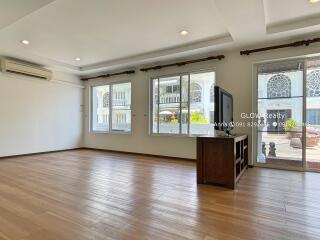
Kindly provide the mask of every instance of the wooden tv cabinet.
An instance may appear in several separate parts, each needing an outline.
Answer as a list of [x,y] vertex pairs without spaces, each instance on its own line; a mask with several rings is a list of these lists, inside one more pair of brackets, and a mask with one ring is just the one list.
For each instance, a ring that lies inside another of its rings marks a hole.
[[216,184],[225,186],[229,188],[234,189],[239,179],[246,170],[248,166],[248,135],[237,135],[235,136],[203,136],[197,137],[197,180],[198,184]]

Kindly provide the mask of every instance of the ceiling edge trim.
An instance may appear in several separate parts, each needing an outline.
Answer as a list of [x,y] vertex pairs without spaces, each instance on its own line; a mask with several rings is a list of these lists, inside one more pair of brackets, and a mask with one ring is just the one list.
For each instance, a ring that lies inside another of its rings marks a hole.
[[288,21],[277,22],[277,23],[267,25],[266,30],[267,30],[267,34],[272,34],[284,32],[288,31],[297,30],[304,28],[313,26],[318,25],[320,24],[320,14],[315,14],[310,16],[296,19]]
[[174,47],[151,52],[137,55],[129,57],[119,59],[93,64],[80,67],[81,72],[97,70],[114,66],[119,65],[124,65],[137,62],[145,61],[149,59],[157,58],[185,52],[192,51],[203,48],[225,44],[233,42],[233,39],[229,33],[228,34],[221,36],[200,41],[182,45]]

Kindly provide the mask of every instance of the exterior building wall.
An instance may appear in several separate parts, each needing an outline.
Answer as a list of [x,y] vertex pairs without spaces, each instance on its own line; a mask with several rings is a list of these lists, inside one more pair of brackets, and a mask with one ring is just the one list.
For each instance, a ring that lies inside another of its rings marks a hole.
[[[264,115],[268,113],[272,110],[287,110],[291,112],[291,118],[294,119],[301,127],[303,120],[303,109],[302,104],[303,104],[302,100],[303,92],[303,71],[294,71],[290,72],[281,73],[289,78],[291,83],[290,93],[290,97],[294,98],[282,98],[284,99],[278,98],[273,99],[268,98],[268,82],[274,76],[278,73],[263,74],[259,75],[258,80],[258,97],[260,98],[258,101],[258,106],[259,114]],[[267,131],[266,125],[262,131]]]
[[[289,72],[281,73],[290,78],[291,84],[291,98],[278,99],[259,99],[258,104],[259,114],[265,115],[269,110],[291,110],[291,118],[297,122],[300,127],[303,122],[303,87],[303,71],[295,71],[293,72]],[[268,98],[268,81],[276,74],[265,74],[259,75],[258,84],[258,98]],[[308,109],[320,109],[320,97],[307,97],[306,101]],[[314,70],[307,70],[307,77],[310,73]],[[266,127],[262,130],[267,131]]]

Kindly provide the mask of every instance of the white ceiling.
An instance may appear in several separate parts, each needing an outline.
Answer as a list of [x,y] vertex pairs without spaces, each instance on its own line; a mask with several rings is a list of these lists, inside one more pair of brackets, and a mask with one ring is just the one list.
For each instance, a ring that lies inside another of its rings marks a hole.
[[53,1],[54,0],[34,0],[18,1],[4,0],[0,0],[0,29],[1,29],[6,26],[29,14],[38,9]]
[[308,29],[308,27],[310,31],[315,31],[319,30],[320,16],[320,3],[311,4],[308,0],[264,0],[265,13],[267,29],[267,33],[277,33],[290,31],[303,32],[303,29]]
[[314,4],[310,4],[307,0],[265,0],[266,16],[266,22],[267,24],[271,24],[286,21],[290,21],[301,18],[313,16],[311,15],[315,14],[320,15],[320,4],[318,3]]
[[[320,3],[312,4],[305,0],[161,0],[57,0],[0,0],[0,55],[19,58],[48,66],[70,71],[80,75],[137,64],[141,64],[159,60],[163,60],[249,45],[282,38],[296,37],[302,34],[310,34],[320,30]],[[191,33],[185,37],[180,36],[179,31],[185,29]],[[27,39],[32,43],[26,47],[19,42],[23,39]],[[75,62],[74,57],[80,57],[81,61]]]

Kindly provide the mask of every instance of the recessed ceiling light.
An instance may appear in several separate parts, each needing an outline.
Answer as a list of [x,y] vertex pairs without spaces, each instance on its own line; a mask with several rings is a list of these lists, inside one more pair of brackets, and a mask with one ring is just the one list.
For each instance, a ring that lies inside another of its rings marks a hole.
[[30,43],[30,41],[28,40],[21,40],[21,43],[25,45],[29,45]]
[[82,59],[79,57],[75,57],[74,60],[76,61],[80,61]]
[[320,0],[309,0],[310,3],[316,3],[320,1]]
[[180,30],[180,35],[185,36],[189,34],[190,33],[186,30],[182,30],[181,32]]

